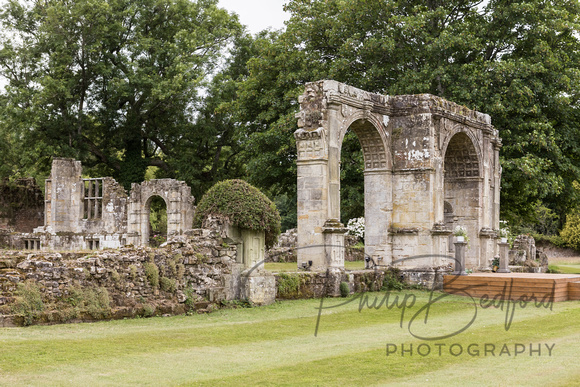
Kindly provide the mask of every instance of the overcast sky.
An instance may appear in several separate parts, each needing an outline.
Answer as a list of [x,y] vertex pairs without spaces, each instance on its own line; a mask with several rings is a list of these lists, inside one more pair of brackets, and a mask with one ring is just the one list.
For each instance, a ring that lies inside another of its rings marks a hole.
[[284,21],[289,19],[290,15],[283,11],[283,5],[289,0],[219,0],[219,6],[239,15],[240,22],[248,27],[249,31],[253,34],[270,27],[274,29],[279,29],[284,27]]

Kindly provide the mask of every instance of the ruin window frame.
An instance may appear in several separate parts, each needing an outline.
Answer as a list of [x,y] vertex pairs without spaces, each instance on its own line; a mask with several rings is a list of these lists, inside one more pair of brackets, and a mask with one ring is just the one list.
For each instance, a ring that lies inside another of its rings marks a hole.
[[104,180],[103,178],[93,178],[89,179],[83,179],[83,212],[82,210],[83,219],[87,220],[96,219],[101,219],[102,217],[103,186]]

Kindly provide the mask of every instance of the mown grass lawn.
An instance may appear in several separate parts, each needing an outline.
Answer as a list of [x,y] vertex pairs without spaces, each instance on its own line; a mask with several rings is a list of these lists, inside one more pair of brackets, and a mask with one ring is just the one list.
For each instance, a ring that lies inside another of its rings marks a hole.
[[549,268],[554,271],[559,273],[566,274],[580,274],[580,264],[562,264],[558,265],[549,265]]
[[[419,309],[428,304],[429,292],[410,291],[390,294],[388,301],[391,308],[364,308],[359,311],[360,299],[341,299],[325,299],[319,320],[318,315],[321,300],[286,301],[259,308],[221,310],[213,314],[115,321],[99,323],[0,329],[0,385],[263,385],[402,385],[567,386],[577,385],[580,375],[578,357],[580,350],[580,301],[555,303],[552,309],[530,305],[516,309],[509,331],[505,329],[506,311],[495,308],[481,309],[469,298],[448,296],[431,305],[426,325]],[[448,335],[465,327],[473,318],[473,324],[455,336],[432,340],[418,338]],[[386,293],[369,293],[369,303],[377,296],[379,303]],[[413,346],[413,352],[401,352],[401,344],[408,350]],[[534,351],[541,347],[541,353],[530,353],[530,344]],[[394,349],[398,349],[387,356],[387,348]],[[409,328],[409,323],[416,314],[416,318]],[[318,321],[318,335],[314,336]]]

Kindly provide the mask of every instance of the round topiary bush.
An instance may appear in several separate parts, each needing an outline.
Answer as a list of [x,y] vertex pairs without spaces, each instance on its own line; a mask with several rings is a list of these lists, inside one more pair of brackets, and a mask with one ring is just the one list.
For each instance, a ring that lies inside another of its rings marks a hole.
[[199,202],[194,219],[194,227],[202,227],[204,220],[211,216],[217,216],[226,219],[233,225],[242,228],[258,231],[264,230],[266,247],[271,247],[275,244],[281,228],[281,219],[275,204],[256,188],[244,181],[235,179],[219,182],[209,189]]

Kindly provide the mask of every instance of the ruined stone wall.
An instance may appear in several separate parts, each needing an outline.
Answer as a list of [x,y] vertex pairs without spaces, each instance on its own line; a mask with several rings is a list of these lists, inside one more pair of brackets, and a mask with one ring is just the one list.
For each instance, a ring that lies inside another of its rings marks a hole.
[[[280,273],[276,274],[277,299],[292,299],[315,298],[326,296],[340,296],[340,283],[344,282],[348,284],[350,293],[370,292],[383,290],[385,277],[391,275],[396,276],[396,280],[406,286],[418,286],[428,290],[432,289],[439,290],[443,288],[443,275],[451,273],[450,267],[441,267],[430,269],[385,269],[329,272],[312,272]],[[291,289],[285,293],[284,289]],[[294,283],[298,287],[292,287]]]
[[[307,83],[304,94],[299,98],[298,129],[295,134],[297,149],[298,245],[298,266],[312,261],[312,270],[323,271],[341,261],[343,250],[333,248],[344,245],[340,223],[340,157],[343,138],[349,129],[359,138],[364,157],[365,225],[365,254],[381,266],[394,265],[405,267],[437,267],[452,261],[444,256],[450,252],[451,225],[466,226],[471,243],[467,256],[467,267],[474,268],[485,266],[487,259],[494,256],[497,251],[495,230],[499,228],[499,191],[501,172],[499,161],[500,140],[498,131],[492,127],[489,116],[429,94],[393,96],[378,95],[330,80]],[[454,212],[446,217],[445,201]]]
[[0,229],[9,230],[16,232],[31,232],[34,228],[42,225],[44,221],[44,200],[42,192],[33,179],[20,179],[13,182],[3,181],[0,184]]
[[[174,239],[164,248],[125,248],[118,250],[106,250],[93,253],[24,253],[20,251],[4,252],[0,258],[0,315],[11,315],[11,307],[14,303],[17,284],[32,280],[41,290],[45,303],[67,307],[66,300],[74,288],[87,289],[105,288],[110,296],[113,318],[140,314],[145,307],[154,308],[163,313],[182,313],[189,308],[205,310],[222,301],[244,298],[241,290],[245,285],[241,276],[242,266],[236,263],[236,247],[223,244],[223,240],[214,231],[198,229],[188,231],[186,235]],[[5,324],[11,325],[12,317],[5,317]],[[57,312],[53,319],[58,321],[59,317]]]

